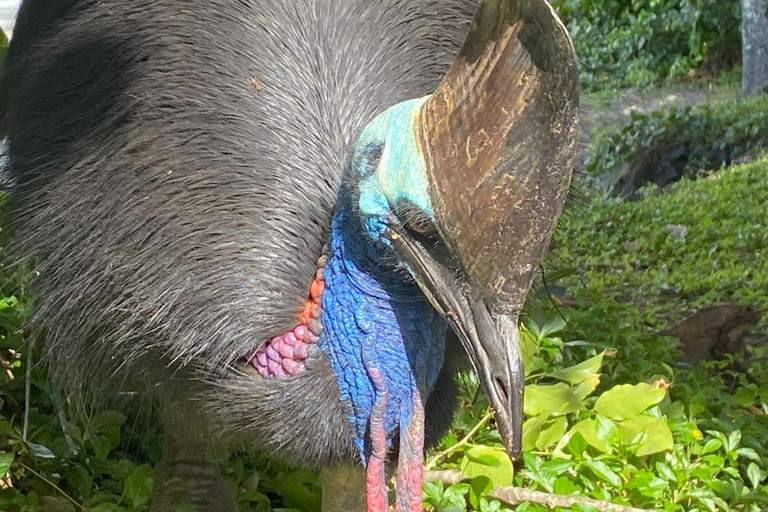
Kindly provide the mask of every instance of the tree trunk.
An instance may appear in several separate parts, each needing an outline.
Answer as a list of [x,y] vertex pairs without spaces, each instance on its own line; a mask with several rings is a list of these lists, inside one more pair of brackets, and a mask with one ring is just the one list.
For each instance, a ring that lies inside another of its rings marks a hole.
[[749,95],[767,92],[768,80],[768,0],[741,0],[743,16],[742,29],[743,61],[743,72],[742,87],[743,93]]

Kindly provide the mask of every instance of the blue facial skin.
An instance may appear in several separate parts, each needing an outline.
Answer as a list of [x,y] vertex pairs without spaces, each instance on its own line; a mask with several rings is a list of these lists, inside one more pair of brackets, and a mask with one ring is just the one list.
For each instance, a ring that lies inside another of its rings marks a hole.
[[379,116],[366,127],[355,145],[349,170],[352,179],[342,188],[332,222],[328,259],[324,273],[326,286],[321,300],[323,331],[318,342],[321,349],[328,355],[337,378],[341,398],[348,406],[348,417],[362,462],[366,464],[370,454],[369,421],[374,403],[381,398],[381,390],[376,390],[369,374],[372,368],[381,372],[386,382],[387,404],[384,424],[389,446],[397,432],[406,428],[412,415],[412,396],[419,391],[424,403],[443,365],[446,325],[404,269],[398,265],[395,255],[383,235],[398,200],[406,199],[433,218],[427,190],[426,173],[417,149],[413,126],[416,111],[424,100],[420,99],[399,104]]

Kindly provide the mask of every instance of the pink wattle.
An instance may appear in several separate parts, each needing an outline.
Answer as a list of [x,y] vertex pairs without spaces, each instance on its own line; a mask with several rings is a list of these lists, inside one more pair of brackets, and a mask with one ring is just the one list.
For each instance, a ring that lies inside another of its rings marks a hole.
[[310,296],[305,304],[299,317],[298,325],[291,330],[267,341],[258,349],[247,357],[248,362],[263,378],[282,378],[298,375],[306,369],[305,363],[310,355],[310,347],[316,344],[320,327],[319,318],[321,297],[325,285],[322,266],[317,272],[310,288]]

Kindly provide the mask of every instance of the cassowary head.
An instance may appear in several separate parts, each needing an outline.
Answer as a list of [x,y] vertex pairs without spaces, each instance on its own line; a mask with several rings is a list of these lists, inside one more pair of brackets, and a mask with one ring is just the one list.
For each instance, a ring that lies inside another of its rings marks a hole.
[[310,298],[295,330],[272,339],[249,359],[262,377],[298,376],[323,354],[329,365],[351,428],[354,446],[367,470],[369,512],[386,509],[385,463],[388,451],[398,440],[398,510],[421,509],[421,472],[425,424],[425,403],[434,390],[446,355],[445,339],[448,326],[455,332],[481,378],[495,412],[499,431],[512,457],[520,451],[524,376],[517,329],[518,316],[564,204],[571,176],[577,119],[577,72],[570,38],[546,0],[486,0],[480,4],[463,49],[435,92],[430,95],[396,104],[371,120],[352,145],[333,217],[328,246],[320,259]]
[[364,130],[354,145],[350,179],[357,182],[356,206],[364,230],[370,238],[391,247],[434,308],[444,317],[459,337],[478,372],[494,408],[501,435],[513,457],[520,451],[524,376],[517,329],[518,316],[565,200],[571,176],[577,115],[577,72],[569,35],[545,0],[489,1],[482,2],[461,53],[437,90],[430,96],[397,104],[374,119]]

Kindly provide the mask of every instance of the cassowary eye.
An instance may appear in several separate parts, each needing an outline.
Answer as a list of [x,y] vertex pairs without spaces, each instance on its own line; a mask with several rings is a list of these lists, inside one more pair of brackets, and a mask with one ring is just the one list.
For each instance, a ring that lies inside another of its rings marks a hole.
[[419,208],[409,200],[402,200],[397,208],[397,216],[405,230],[413,237],[422,241],[427,241],[435,245],[438,241],[437,230],[433,221]]
[[405,222],[404,226],[413,234],[425,237],[432,238],[432,235],[436,235],[436,229],[433,223],[423,214],[419,214],[413,215]]

